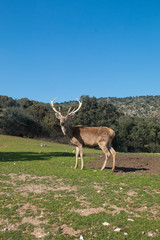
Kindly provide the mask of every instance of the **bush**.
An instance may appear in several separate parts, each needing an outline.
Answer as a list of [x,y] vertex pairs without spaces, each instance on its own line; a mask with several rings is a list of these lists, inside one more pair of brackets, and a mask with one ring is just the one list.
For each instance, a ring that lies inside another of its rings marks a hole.
[[15,107],[10,107],[8,108],[7,108],[1,121],[2,127],[4,131],[4,133],[9,135],[31,137],[37,136],[40,130],[41,130],[37,123],[35,123],[31,116],[25,111],[21,108]]

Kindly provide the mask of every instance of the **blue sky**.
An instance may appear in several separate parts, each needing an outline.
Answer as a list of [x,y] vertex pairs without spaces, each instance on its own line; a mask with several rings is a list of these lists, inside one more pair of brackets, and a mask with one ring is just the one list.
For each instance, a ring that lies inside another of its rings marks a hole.
[[5,95],[17,99],[25,97],[34,100],[45,102],[50,102],[53,98],[58,97],[57,101],[62,102],[76,99],[83,95],[99,97],[124,97],[131,96],[160,95],[160,1],[158,0],[87,0],[29,0],[25,1],[19,0],[0,0],[0,95]]

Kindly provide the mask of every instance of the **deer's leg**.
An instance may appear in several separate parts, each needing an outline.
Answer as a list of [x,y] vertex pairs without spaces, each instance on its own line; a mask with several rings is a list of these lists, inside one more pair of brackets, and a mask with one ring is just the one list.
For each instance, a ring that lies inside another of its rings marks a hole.
[[110,150],[110,151],[112,155],[113,159],[113,163],[112,170],[113,172],[115,168],[115,164],[116,152],[113,148],[112,146]]
[[108,159],[110,155],[110,153],[106,145],[106,142],[102,142],[98,143],[98,144],[100,148],[101,148],[105,155],[105,159],[101,169],[101,171],[104,170],[104,169],[106,166]]
[[79,148],[81,160],[81,171],[84,167],[83,154],[83,146],[81,145],[80,144]]
[[76,157],[75,170],[78,166],[78,159],[79,153],[79,149],[80,148],[76,147]]

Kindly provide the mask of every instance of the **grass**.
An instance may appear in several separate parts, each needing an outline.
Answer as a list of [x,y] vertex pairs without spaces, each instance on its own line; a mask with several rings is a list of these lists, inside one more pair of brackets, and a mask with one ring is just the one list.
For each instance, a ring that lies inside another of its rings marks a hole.
[[[127,239],[131,240],[140,239],[160,239],[160,213],[159,209],[160,205],[160,175],[149,175],[127,174],[119,176],[107,169],[102,172],[98,169],[85,169],[81,172],[80,168],[74,169],[75,157],[74,146],[46,142],[46,147],[39,146],[42,141],[0,135],[0,239],[54,239],[58,240],[65,239],[111,239]],[[98,153],[100,151],[86,148],[83,153]],[[89,157],[85,157],[85,162],[90,161]]]

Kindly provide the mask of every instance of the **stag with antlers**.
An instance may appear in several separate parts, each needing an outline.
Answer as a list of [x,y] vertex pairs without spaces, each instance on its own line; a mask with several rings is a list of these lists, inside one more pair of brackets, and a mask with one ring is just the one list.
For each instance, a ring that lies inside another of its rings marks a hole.
[[102,170],[105,168],[109,157],[112,155],[113,161],[112,171],[114,171],[115,167],[115,162],[116,152],[113,148],[111,144],[112,144],[112,141],[115,136],[115,132],[110,128],[102,126],[100,127],[88,127],[77,125],[79,126],[70,126],[69,121],[70,118],[75,115],[76,112],[78,112],[82,105],[82,101],[77,100],[79,104],[78,108],[71,111],[71,108],[68,109],[67,115],[63,116],[59,108],[59,112],[55,107],[54,104],[55,98],[52,102],[51,100],[51,106],[55,113],[56,118],[60,119],[60,124],[63,134],[67,136],[70,140],[72,144],[76,146],[76,159],[75,168],[79,167],[78,166],[78,157],[80,152],[81,164],[81,170],[82,170],[84,166],[83,155],[83,146],[97,147],[99,146],[104,153],[105,155],[105,159],[101,169]]

